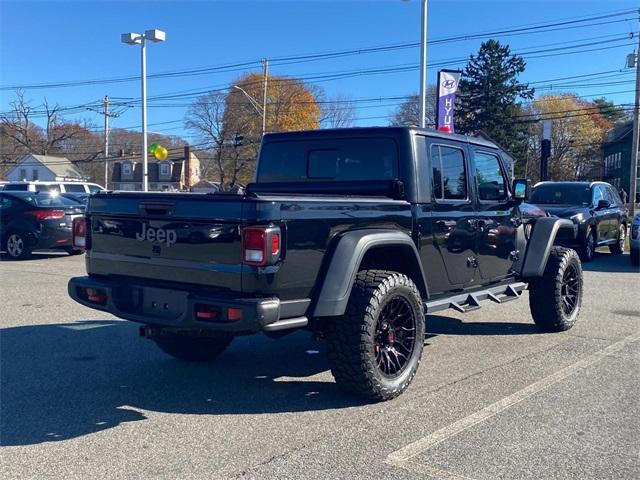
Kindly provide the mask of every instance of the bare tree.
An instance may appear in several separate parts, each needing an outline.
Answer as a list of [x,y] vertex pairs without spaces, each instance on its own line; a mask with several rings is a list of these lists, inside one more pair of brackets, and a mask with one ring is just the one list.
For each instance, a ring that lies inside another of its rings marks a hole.
[[231,187],[238,181],[238,177],[249,162],[243,157],[240,145],[235,142],[235,135],[244,130],[236,121],[229,121],[229,115],[225,116],[227,101],[227,96],[219,92],[211,92],[198,98],[190,107],[186,115],[186,128],[194,132],[201,142],[211,144],[202,158],[201,168],[203,177],[211,177],[213,172],[211,170],[215,171],[222,188]]
[[[390,123],[393,126],[415,126],[419,125],[419,97],[416,93],[406,99],[396,110]],[[436,118],[437,90],[435,86],[432,85],[427,87],[426,123],[428,127],[435,128]]]
[[356,111],[354,102],[348,97],[341,95],[319,101],[321,110],[320,115],[320,124],[322,128],[346,128],[354,125],[356,118]]

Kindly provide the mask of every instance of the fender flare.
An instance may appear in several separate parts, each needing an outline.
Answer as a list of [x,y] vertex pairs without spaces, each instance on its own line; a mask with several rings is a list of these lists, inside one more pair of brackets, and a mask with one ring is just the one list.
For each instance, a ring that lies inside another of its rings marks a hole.
[[413,255],[415,274],[420,278],[413,278],[421,293],[428,299],[427,284],[417,248],[410,236],[402,232],[379,229],[365,229],[347,232],[340,238],[334,250],[329,264],[320,286],[312,316],[317,317],[336,316],[344,314],[357,273],[365,255],[370,249],[381,246],[396,246],[402,248],[406,254]]
[[534,224],[530,237],[526,244],[526,250],[520,268],[520,274],[524,279],[542,277],[544,273],[551,249],[554,245],[557,233],[562,228],[572,229],[574,238],[577,231],[576,225],[570,220],[553,217],[544,217],[536,220]]

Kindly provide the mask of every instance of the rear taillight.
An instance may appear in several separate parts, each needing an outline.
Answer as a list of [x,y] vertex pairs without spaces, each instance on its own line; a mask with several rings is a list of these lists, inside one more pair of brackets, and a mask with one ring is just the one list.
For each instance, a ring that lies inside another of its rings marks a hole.
[[242,233],[242,260],[244,264],[259,266],[271,265],[275,264],[280,257],[281,249],[281,235],[280,228],[276,227],[245,227]]
[[73,219],[72,236],[72,244],[74,248],[85,250],[89,248],[88,242],[87,221],[85,217],[78,217]]
[[63,218],[65,214],[64,211],[52,210],[34,210],[25,212],[26,215],[29,215],[41,221],[46,220],[54,220]]

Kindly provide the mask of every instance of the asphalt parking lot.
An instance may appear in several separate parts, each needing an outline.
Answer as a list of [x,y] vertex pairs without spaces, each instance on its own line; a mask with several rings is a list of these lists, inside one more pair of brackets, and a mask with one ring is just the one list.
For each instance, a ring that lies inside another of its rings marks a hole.
[[84,272],[84,258],[53,254],[35,254],[31,261],[0,263],[0,371],[2,383],[0,393],[0,476],[5,479],[88,478],[234,478],[243,479],[385,478],[500,479],[583,478],[640,479],[640,274],[631,267],[627,256],[601,255],[585,267],[585,296],[580,320],[571,331],[560,334],[538,334],[530,317],[526,298],[501,306],[492,304],[466,315],[428,316],[426,345],[418,375],[405,395],[382,404],[364,404],[337,389],[328,370],[322,342],[301,331],[276,341],[262,336],[238,338],[214,365],[183,364],[162,354],[150,341],[137,337],[137,326],[73,303],[66,295],[67,278]]

